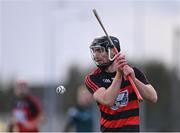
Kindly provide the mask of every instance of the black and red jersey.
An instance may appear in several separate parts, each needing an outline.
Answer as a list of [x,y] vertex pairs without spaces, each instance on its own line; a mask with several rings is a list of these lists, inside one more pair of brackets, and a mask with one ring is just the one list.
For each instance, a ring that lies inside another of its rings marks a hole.
[[[139,103],[136,95],[129,81],[123,78],[122,81],[120,89],[119,87],[119,92],[117,96],[113,106],[111,107],[101,104],[97,102],[98,105],[101,113],[100,123],[102,132],[111,132],[115,131],[119,132],[128,131],[133,131],[138,132],[139,130],[140,119],[139,116]],[[116,72],[112,73],[108,73],[98,68],[94,71],[86,76],[85,81],[85,83],[89,91],[93,94],[97,89],[101,87],[105,87],[107,89],[111,84],[114,78],[115,78]],[[134,67],[133,68],[136,78],[138,79],[145,84],[149,84],[144,74],[138,69]]]
[[17,126],[19,131],[26,132],[36,132],[38,131],[38,127],[30,128],[26,128],[23,124],[23,122],[28,121],[33,121],[42,111],[42,107],[40,105],[39,101],[36,97],[32,96],[26,96],[28,97],[18,98],[14,99],[13,108],[13,116],[19,121],[16,123],[16,127]]

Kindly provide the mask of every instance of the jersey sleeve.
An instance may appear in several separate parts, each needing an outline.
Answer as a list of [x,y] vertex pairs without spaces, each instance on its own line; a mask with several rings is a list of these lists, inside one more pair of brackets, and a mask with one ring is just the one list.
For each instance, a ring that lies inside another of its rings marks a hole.
[[95,94],[93,93],[99,88],[101,87],[96,83],[96,79],[92,76],[94,75],[87,75],[85,78],[85,84],[87,88],[91,94]]
[[149,82],[143,72],[141,72],[138,68],[134,67],[133,68],[135,73],[135,77],[143,83],[145,84],[149,84]]

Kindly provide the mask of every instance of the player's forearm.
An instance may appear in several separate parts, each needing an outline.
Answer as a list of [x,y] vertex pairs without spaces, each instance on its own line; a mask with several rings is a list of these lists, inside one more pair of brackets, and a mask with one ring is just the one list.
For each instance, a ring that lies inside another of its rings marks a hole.
[[108,100],[108,103],[111,107],[113,105],[118,93],[118,91],[120,88],[121,82],[122,80],[121,79],[117,79],[115,78],[112,83],[110,87],[106,90],[106,92],[104,96],[104,100],[105,98],[107,102]]
[[150,85],[146,85],[142,83],[142,82],[137,79],[135,79],[135,82],[138,89],[142,97],[147,100],[153,103],[156,103],[157,101],[157,94],[154,88]]
[[118,74],[117,73],[112,83],[109,87],[110,88],[108,88],[101,92],[99,92],[99,97],[97,92],[97,95],[95,95],[97,101],[108,106],[112,106],[114,103],[115,98],[117,97],[118,91],[121,85],[122,77]]

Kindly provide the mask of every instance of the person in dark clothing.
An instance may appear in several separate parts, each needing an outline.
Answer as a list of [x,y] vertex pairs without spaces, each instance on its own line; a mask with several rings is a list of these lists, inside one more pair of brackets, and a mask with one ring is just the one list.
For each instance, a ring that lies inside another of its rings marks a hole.
[[114,45],[112,48],[112,46],[106,36],[102,36],[104,37],[99,37],[94,39],[90,47],[92,57],[97,66],[95,70],[86,76],[85,81],[87,88],[93,96],[97,103],[101,113],[100,123],[102,132],[122,132],[126,131],[131,132],[129,131],[139,132],[140,119],[139,112],[139,102],[137,98],[136,94],[129,81],[127,78],[127,74],[131,76],[135,84],[143,99],[147,100],[155,104],[157,100],[157,94],[154,88],[149,82],[145,76],[143,72],[142,72],[137,68],[128,64],[127,61],[122,53],[114,54],[113,49],[115,46],[120,53],[120,46],[119,39],[115,37],[111,36],[110,37]]
[[70,108],[68,112],[68,116],[67,123],[66,123],[64,131],[66,132],[69,131],[73,131],[73,129],[72,129],[74,126],[74,131],[79,132],[92,132],[93,130],[93,115],[92,108],[93,110],[92,103],[93,100],[91,94],[87,91],[85,86],[81,86],[78,88],[78,92],[77,99],[78,103],[77,106],[73,107]]

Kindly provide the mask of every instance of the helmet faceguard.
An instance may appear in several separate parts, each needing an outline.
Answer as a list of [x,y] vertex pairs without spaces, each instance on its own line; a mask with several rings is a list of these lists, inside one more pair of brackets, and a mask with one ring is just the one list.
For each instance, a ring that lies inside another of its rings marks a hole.
[[[116,37],[110,36],[111,39],[114,45],[112,45],[111,44],[108,39],[107,36],[102,36],[104,37],[95,38],[92,43],[90,47],[90,51],[91,51],[92,58],[97,66],[102,69],[104,69],[111,65],[114,60],[114,55],[115,55],[112,50],[113,47],[114,49],[114,46],[117,48],[118,52],[120,52],[120,46],[119,41]],[[95,52],[101,53],[106,52],[107,52],[109,60],[109,62],[107,63],[99,64],[95,59]]]

